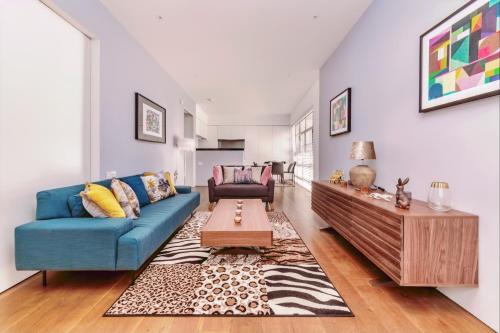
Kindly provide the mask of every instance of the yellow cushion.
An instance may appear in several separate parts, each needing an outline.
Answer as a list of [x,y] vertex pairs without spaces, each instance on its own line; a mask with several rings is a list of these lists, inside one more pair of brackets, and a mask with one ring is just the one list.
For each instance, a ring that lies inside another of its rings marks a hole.
[[85,197],[97,205],[108,217],[119,218],[125,218],[126,214],[113,194],[110,190],[103,186],[95,184],[88,183],[83,194]]
[[[175,188],[175,185],[171,178],[170,173],[167,171],[164,172],[165,179],[166,179],[174,194],[177,194],[177,192]],[[149,176],[156,175],[156,173],[152,172],[144,172],[143,175],[145,176]]]
[[167,172],[164,172],[165,176],[166,179],[169,184],[169,185],[173,191],[174,194],[177,194],[177,192],[175,188],[175,185],[171,178],[170,174],[167,170]]

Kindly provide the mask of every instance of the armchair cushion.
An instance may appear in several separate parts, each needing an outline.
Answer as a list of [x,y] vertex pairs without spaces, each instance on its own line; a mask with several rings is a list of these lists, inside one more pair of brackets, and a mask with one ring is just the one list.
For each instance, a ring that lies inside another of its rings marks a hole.
[[222,184],[214,187],[215,197],[262,197],[268,195],[268,187],[260,184]]

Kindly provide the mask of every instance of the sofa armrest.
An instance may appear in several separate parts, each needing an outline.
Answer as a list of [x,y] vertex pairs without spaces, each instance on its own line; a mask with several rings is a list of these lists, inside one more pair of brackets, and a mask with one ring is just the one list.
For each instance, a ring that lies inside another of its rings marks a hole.
[[208,178],[208,183],[209,201],[211,203],[216,202],[215,196],[215,192],[214,189],[216,185],[215,184],[215,180],[212,176],[209,180]]
[[21,270],[115,270],[118,239],[133,228],[132,220],[113,218],[106,219],[88,218],[61,218],[33,222],[22,225],[15,229],[15,247],[16,269]]
[[273,203],[274,201],[274,196],[275,180],[272,178],[271,177],[268,181],[267,185],[268,189],[268,201],[269,203]]
[[192,192],[192,187],[190,186],[182,185],[178,185],[174,187],[176,188],[177,193],[182,194],[187,194]]

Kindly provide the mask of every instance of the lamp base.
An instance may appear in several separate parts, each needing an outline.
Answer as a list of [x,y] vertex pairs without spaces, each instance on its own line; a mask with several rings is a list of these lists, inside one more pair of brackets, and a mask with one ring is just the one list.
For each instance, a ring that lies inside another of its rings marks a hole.
[[359,165],[350,169],[349,173],[351,184],[355,187],[362,189],[363,188],[369,188],[374,182],[376,178],[376,173],[373,169],[366,165]]

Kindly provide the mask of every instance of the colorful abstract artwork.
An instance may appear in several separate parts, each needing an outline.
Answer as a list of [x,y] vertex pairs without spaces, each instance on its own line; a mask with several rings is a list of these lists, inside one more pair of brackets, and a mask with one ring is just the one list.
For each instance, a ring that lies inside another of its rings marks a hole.
[[348,88],[335,97],[330,101],[330,136],[333,136],[345,133],[350,132],[351,128],[351,88]]
[[498,94],[500,90],[500,0],[475,0],[468,3],[443,21],[421,36],[420,99],[420,112],[425,112],[474,100]]

